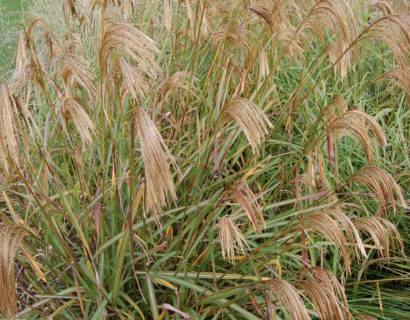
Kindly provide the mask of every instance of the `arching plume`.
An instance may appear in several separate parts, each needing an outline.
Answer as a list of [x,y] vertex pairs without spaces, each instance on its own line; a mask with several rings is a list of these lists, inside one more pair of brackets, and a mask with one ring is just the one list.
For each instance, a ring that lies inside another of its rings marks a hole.
[[365,186],[376,193],[377,199],[379,199],[382,209],[387,213],[389,208],[387,203],[389,202],[393,209],[393,212],[396,212],[396,201],[394,196],[394,192],[395,193],[402,207],[407,208],[406,203],[400,188],[398,184],[390,174],[384,170],[380,168],[372,166],[364,167],[359,170],[352,176],[348,179],[348,183],[356,182],[361,184]]
[[371,39],[381,41],[388,46],[395,57],[400,68],[404,69],[409,66],[410,36],[410,15],[388,15],[380,18],[372,25],[367,33],[362,36],[367,37]]
[[128,63],[124,57],[120,57],[116,62],[117,63],[122,76],[121,96],[123,97],[128,94],[136,101],[141,98],[141,100],[145,98],[148,92],[149,88],[149,84],[145,79],[142,73],[140,73],[137,67],[135,67]]
[[[346,77],[348,68],[354,56],[353,48],[348,49],[358,35],[355,16],[350,4],[347,0],[334,1],[330,0],[320,0],[315,3],[309,13],[299,32],[299,41],[304,39],[303,31],[308,30],[316,34],[322,39],[324,38],[324,31],[327,29],[331,31],[336,37],[334,42],[328,46],[327,52],[331,62],[335,64],[335,72],[338,72],[342,78]],[[311,41],[307,39],[303,41]]]
[[242,208],[245,212],[249,220],[256,231],[262,232],[261,225],[265,224],[262,212],[255,195],[246,182],[243,182],[238,185],[234,186],[231,191],[231,194],[233,198]]
[[410,67],[404,67],[402,68],[398,67],[400,68],[395,68],[384,73],[374,80],[375,81],[376,81],[382,78],[386,78],[393,77],[397,83],[398,82],[401,85],[404,90],[405,94],[406,92],[408,102],[410,103]]
[[155,60],[155,55],[159,52],[154,41],[134,26],[129,24],[107,20],[106,19],[104,33],[99,45],[99,62],[103,69],[108,68],[106,66],[115,65],[114,61],[117,55],[121,55],[123,57],[128,57],[133,63],[139,72],[141,73],[140,80],[147,79],[154,79],[159,67]]
[[14,125],[15,121],[16,111],[17,113],[15,100],[6,84],[1,84],[0,87],[0,156],[1,164],[5,171],[9,171],[9,159],[17,164],[18,162],[18,144],[17,139],[16,126]]
[[219,219],[218,224],[218,229],[219,239],[221,243],[221,249],[223,258],[229,260],[233,265],[235,262],[235,253],[246,255],[249,247],[245,239],[237,225],[226,215]]
[[0,312],[8,319],[14,318],[16,307],[15,275],[14,270],[15,256],[21,241],[25,234],[15,226],[0,225],[0,298]]
[[[306,230],[311,230],[319,234],[329,241],[333,242],[338,249],[344,261],[344,268],[347,273],[351,272],[350,271],[351,259],[351,248],[347,246],[348,242],[342,228],[347,223],[345,222],[341,223],[339,218],[333,214],[326,211],[319,211],[308,215],[303,221]],[[356,246],[355,242],[350,245]]]
[[267,117],[259,107],[251,101],[240,97],[233,98],[223,107],[221,115],[224,121],[231,119],[235,120],[241,128],[251,146],[254,153],[259,154],[259,146],[261,143],[264,136],[268,133],[268,129],[273,127],[271,123]]
[[[176,72],[168,77],[163,81],[159,85],[156,90],[154,100],[154,105],[159,101],[163,99],[169,92],[181,90],[186,91],[190,90],[190,92],[194,97],[196,94],[195,87],[189,83],[190,74],[184,71]],[[196,80],[195,78],[192,80]]]
[[[92,121],[84,110],[80,103],[74,98],[69,97],[65,97],[62,102],[60,109],[62,115],[66,121],[72,120],[75,127],[83,143],[91,144],[92,140],[92,133],[94,129],[94,125]],[[64,122],[62,122],[63,127],[67,130]]]
[[169,193],[174,202],[176,198],[175,188],[170,168],[171,163],[176,167],[175,161],[161,135],[153,122],[143,109],[137,107],[136,111],[135,120],[138,135],[140,139],[140,148],[144,165],[144,169],[146,184],[146,203],[150,212],[153,214],[157,225],[161,225],[158,215],[158,213],[168,202]]
[[404,245],[401,237],[395,226],[389,221],[385,219],[378,217],[362,217],[354,220],[354,225],[360,230],[370,235],[377,250],[380,257],[389,258],[390,254],[389,246],[390,244],[393,250],[398,249],[404,256]]
[[310,318],[301,298],[296,288],[284,280],[276,279],[268,282],[268,287],[270,290],[270,296],[273,294],[279,302],[287,311],[292,319],[299,320],[309,320]]
[[[379,124],[370,116],[364,112],[356,109],[347,111],[329,118],[327,124],[328,133],[333,137],[340,137],[346,135],[351,137],[361,144],[366,154],[366,157],[370,163],[373,159],[373,153],[371,140],[369,134],[371,131],[376,138],[380,146],[384,146],[386,142],[385,136]],[[370,130],[366,127],[370,127]]]

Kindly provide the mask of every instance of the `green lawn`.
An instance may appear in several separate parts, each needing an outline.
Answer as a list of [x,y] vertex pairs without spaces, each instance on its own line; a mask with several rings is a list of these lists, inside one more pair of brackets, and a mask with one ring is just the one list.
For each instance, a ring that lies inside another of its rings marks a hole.
[[21,0],[2,0],[1,5],[2,10],[9,11],[14,11],[21,10]]
[[12,60],[15,47],[16,34],[16,30],[20,29],[21,20],[20,20],[22,8],[22,2],[24,5],[25,0],[1,0],[0,3],[0,59],[2,62],[0,65],[0,80],[9,69],[11,65],[9,62]]
[[4,22],[10,23],[14,24],[15,20],[16,20],[20,17],[22,8],[22,3],[26,2],[23,0],[2,0],[0,3],[0,19]]

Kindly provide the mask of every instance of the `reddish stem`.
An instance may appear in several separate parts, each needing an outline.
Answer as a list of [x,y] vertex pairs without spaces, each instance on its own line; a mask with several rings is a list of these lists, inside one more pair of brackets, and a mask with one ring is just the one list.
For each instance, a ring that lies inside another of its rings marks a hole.
[[298,185],[299,176],[298,171],[298,165],[296,165],[296,201],[297,211],[298,211],[301,223],[301,231],[302,251],[302,267],[303,269],[306,268],[306,253],[305,234],[303,226],[303,215],[301,211],[300,210],[299,198]]
[[327,130],[327,141],[328,157],[329,163],[331,163],[332,155],[333,151],[332,153],[333,148],[332,145],[332,141],[331,136],[328,129]]

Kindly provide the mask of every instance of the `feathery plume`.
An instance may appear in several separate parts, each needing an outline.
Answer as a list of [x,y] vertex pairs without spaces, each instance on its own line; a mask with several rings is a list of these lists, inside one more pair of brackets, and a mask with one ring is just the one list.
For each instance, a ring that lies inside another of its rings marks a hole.
[[[43,43],[45,44],[44,48],[48,49],[49,61],[54,56],[56,52],[61,52],[62,48],[59,42],[55,36],[46,22],[41,17],[36,16],[31,19],[26,30],[25,35],[27,47],[30,48],[31,53],[36,61],[36,64],[39,64],[39,60],[35,48],[35,44],[39,43]],[[39,28],[39,32],[34,32],[34,29],[37,25]],[[38,36],[43,41],[37,41],[36,36]]]
[[372,25],[367,33],[362,36],[372,39],[382,41],[388,46],[395,57],[399,65],[403,69],[408,67],[408,58],[410,47],[410,15],[389,15],[380,18]]
[[249,220],[256,231],[261,232],[261,224],[265,225],[265,223],[262,212],[255,195],[246,182],[243,182],[238,185],[233,187],[231,191],[232,196],[235,201],[239,203],[239,204],[245,212]]
[[24,31],[23,31],[21,32],[20,32],[18,40],[17,52],[16,63],[16,70],[17,72],[21,72],[24,68],[24,65],[26,61],[26,44]]
[[398,248],[404,256],[404,245],[401,237],[395,226],[391,222],[385,219],[378,217],[362,217],[354,220],[354,223],[357,228],[358,229],[363,231],[370,235],[378,252],[380,257],[389,258],[389,243],[391,243],[393,250],[396,249],[396,243],[398,243]]
[[13,96],[13,101],[15,104],[16,109],[24,118],[30,134],[30,136],[34,138],[34,131],[39,136],[41,136],[41,134],[36,123],[34,118],[33,118],[32,114],[29,109],[27,103],[17,96]]
[[338,114],[343,114],[348,111],[347,106],[347,104],[343,97],[339,95],[335,95],[331,100],[328,105],[325,109],[324,112],[325,116],[328,121],[330,120]]
[[246,255],[246,251],[249,247],[242,233],[236,224],[226,215],[218,220],[219,241],[220,239],[221,245],[222,255],[224,259],[228,259],[233,265],[235,262],[235,253]]
[[[322,191],[329,191],[332,189],[329,182],[326,177],[323,170],[323,156],[319,153],[320,147],[317,143],[313,151],[309,151],[307,155],[307,166],[306,173],[299,175],[298,180],[299,183],[306,186],[315,192]],[[328,195],[332,198],[332,193]]]
[[337,225],[340,231],[344,232],[344,236],[346,240],[346,243],[349,243],[349,248],[353,248],[356,258],[360,259],[359,253],[357,250],[358,248],[360,252],[364,257],[368,257],[367,256],[362,240],[358,231],[354,225],[351,219],[344,213],[339,205],[335,205],[337,206],[330,208],[321,210],[316,212],[317,216],[325,215],[333,220]]
[[349,217],[341,210],[340,206],[337,206],[329,210],[321,211],[327,213],[332,216],[335,221],[337,221],[340,227],[345,233],[349,241],[351,246],[354,250],[357,258],[359,259],[360,257],[358,253],[357,248],[364,257],[368,257],[365,250],[364,245],[358,231]]
[[130,24],[123,23],[106,20],[105,25],[104,33],[99,46],[99,57],[100,65],[104,68],[115,63],[108,63],[117,55],[111,55],[115,51],[120,56],[125,56],[134,61],[140,72],[145,76],[149,78],[154,78],[156,72],[159,68],[155,60],[155,55],[158,51],[154,41],[134,26]]
[[326,239],[334,243],[338,249],[342,256],[344,260],[345,271],[350,272],[350,256],[348,248],[345,243],[347,243],[346,238],[337,221],[330,215],[326,212],[318,211],[320,212],[315,212],[307,216],[304,220],[304,227],[309,229],[321,235]]
[[164,0],[164,6],[163,23],[165,28],[169,31],[171,31],[172,15],[172,5],[171,0]]
[[7,85],[3,83],[0,86],[0,157],[1,163],[4,169],[8,172],[9,166],[8,161],[8,157],[17,164],[18,162],[18,146],[14,123],[14,118],[16,110],[15,102],[14,98],[11,94]]
[[313,301],[315,308],[318,312],[321,319],[351,319],[349,308],[343,285],[338,280],[334,274],[328,270],[317,267],[312,267],[302,272],[298,277],[299,281],[296,281],[296,285],[302,289]]
[[96,94],[96,89],[93,82],[93,77],[89,70],[89,63],[84,59],[74,54],[70,53],[65,53],[61,58],[59,62],[60,63],[59,72],[60,79],[62,80],[66,95],[70,96],[74,94],[73,90],[78,87],[84,89],[91,100],[95,100]]
[[267,117],[259,107],[250,100],[238,96],[233,98],[223,107],[221,115],[223,120],[234,119],[238,123],[251,146],[254,153],[259,154],[258,148],[261,143],[263,138],[268,132],[268,128],[273,128],[273,126]]
[[312,276],[308,276],[296,282],[296,286],[300,288],[309,297],[312,302],[314,307],[317,312],[320,319],[343,320],[351,318],[349,313],[343,311],[343,308],[339,300],[332,291],[332,290],[324,286],[312,277]]
[[257,1],[252,1],[248,9],[252,12],[257,16],[268,24],[268,25],[273,26],[272,18],[273,12],[273,1],[259,0],[255,0]]
[[146,201],[148,209],[153,215],[158,226],[161,225],[158,215],[158,211],[168,203],[168,192],[171,196],[172,200],[176,200],[175,188],[170,168],[170,164],[176,165],[175,161],[157,128],[153,122],[143,109],[137,108],[135,117],[137,132],[140,139],[140,145],[144,166],[144,170],[146,182]]
[[299,183],[306,186],[311,189],[316,191],[317,189],[317,183],[316,170],[313,158],[312,153],[310,150],[307,155],[307,172],[298,176],[298,183]]
[[4,226],[0,226],[0,298],[0,312],[7,318],[14,318],[16,305],[15,279],[14,268],[14,260],[17,250],[24,235],[25,234],[15,226]]
[[383,169],[372,166],[364,167],[360,169],[348,179],[347,183],[357,182],[371,189],[376,193],[377,197],[380,201],[381,206],[387,214],[388,210],[387,202],[389,201],[393,208],[394,214],[396,211],[396,201],[394,196],[394,192],[398,198],[400,203],[403,208],[407,208],[407,206],[399,185],[397,183],[391,175]]
[[[52,66],[55,64],[50,63],[52,57],[54,57],[56,53],[63,53],[63,48],[52,33],[46,22],[41,17],[33,17],[25,30],[24,35],[20,35],[19,42],[18,55],[16,63],[16,69],[11,80],[10,89],[11,87],[13,92],[17,92],[29,80],[35,82],[44,90],[46,86],[43,75],[47,73],[45,66],[49,65]],[[28,59],[24,47],[26,47],[31,53]],[[48,50],[48,62],[43,61],[46,54]],[[36,44],[41,44],[40,49],[36,48]],[[36,26],[40,30],[34,30]],[[37,39],[41,37],[41,41]]]
[[267,59],[265,51],[263,47],[263,46],[260,47],[259,56],[259,72],[261,79],[269,75],[270,71],[268,59]]
[[309,320],[310,318],[301,298],[296,288],[284,280],[276,279],[269,282],[270,293],[273,293],[282,306],[285,307],[289,314],[291,319],[298,320]]
[[383,14],[381,15],[386,15],[386,16],[394,13],[394,11],[391,5],[388,0],[374,0],[369,2],[368,6],[370,9],[372,13],[373,10],[377,10],[381,12]]
[[384,146],[386,143],[386,139],[382,129],[378,123],[370,116],[364,112],[359,110],[350,110],[332,117],[328,120],[327,125],[328,131],[332,136],[339,137],[347,135],[358,141],[362,146],[366,154],[366,156],[369,162],[373,160],[373,155],[372,146],[369,134],[369,130],[367,129],[366,124],[369,126],[370,130],[376,138],[380,146]]
[[[353,57],[352,48],[349,51],[345,52],[358,35],[355,16],[348,0],[333,1],[331,0],[322,0],[316,2],[312,8],[304,24],[299,32],[299,39],[302,35],[302,31],[308,30],[316,34],[323,40],[324,36],[323,32],[327,29],[337,36],[332,44],[328,46],[328,54],[331,62],[336,64],[334,65],[335,71],[339,73],[343,79],[347,74],[348,67]],[[341,59],[340,57],[343,52],[344,54]]]
[[[91,144],[92,140],[92,133],[94,129],[94,124],[78,101],[76,99],[69,97],[65,97],[62,102],[61,107],[61,113],[66,121],[70,119],[72,120],[75,127],[83,143]],[[66,123],[62,122],[64,128]]]
[[148,92],[149,88],[148,82],[144,79],[143,75],[139,72],[137,67],[134,67],[128,63],[124,57],[120,57],[117,61],[123,79],[121,91],[121,97],[129,93],[136,102],[140,98],[144,99]]
[[190,90],[191,94],[195,96],[196,94],[195,88],[189,83],[190,74],[184,71],[180,71],[173,74],[160,83],[155,92],[154,105],[163,98],[171,91],[183,90],[187,91]]
[[63,41],[62,45],[65,53],[75,54],[78,51],[82,53],[84,49],[81,40],[79,33],[71,32],[66,34],[63,37]]
[[270,26],[273,33],[282,41],[285,37],[285,33],[292,34],[295,30],[291,24],[288,17],[290,12],[297,10],[296,3],[292,0],[285,1],[281,0],[269,1],[271,0],[253,0],[249,7],[249,11],[255,14],[259,18],[266,22]]
[[251,47],[248,40],[251,35],[248,30],[244,30],[234,21],[231,23],[223,22],[217,29],[213,35],[212,45],[213,49],[219,41],[227,40],[229,45],[242,51],[246,48]]
[[401,84],[407,96],[407,98],[410,104],[410,67],[406,67],[402,68],[398,67],[400,68],[395,68],[384,73],[375,79],[374,81],[376,81],[382,78],[385,78],[390,76],[394,78],[397,82]]
[[323,268],[315,267],[309,268],[309,270],[313,278],[323,286],[329,289],[339,300],[344,309],[348,312],[348,304],[347,299],[343,285],[339,282],[335,275],[330,271]]

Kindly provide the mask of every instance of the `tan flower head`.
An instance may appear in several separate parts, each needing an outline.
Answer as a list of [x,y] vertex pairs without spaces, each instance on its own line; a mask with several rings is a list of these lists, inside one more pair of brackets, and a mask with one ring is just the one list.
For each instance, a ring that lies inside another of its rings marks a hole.
[[14,98],[6,84],[1,84],[0,87],[0,156],[1,164],[7,172],[9,168],[9,159],[13,161],[17,164],[18,162],[18,145],[16,133],[14,123],[15,123],[16,105]]
[[172,4],[171,0],[164,0],[163,7],[164,5],[163,23],[165,28],[169,31],[171,31],[172,15]]
[[158,213],[168,202],[168,193],[174,202],[176,199],[176,195],[174,183],[170,169],[171,163],[177,168],[175,161],[161,135],[153,122],[143,109],[137,108],[135,117],[137,132],[140,139],[140,147],[144,165],[144,170],[146,182],[146,201],[149,211],[154,215],[157,225],[161,225],[160,221],[158,217]]
[[122,82],[121,94],[124,96],[127,94],[131,95],[133,99],[137,101],[140,98],[144,99],[147,94],[149,89],[149,85],[141,72],[135,67],[128,63],[124,57],[121,57],[116,61],[121,72],[123,81]]
[[269,282],[270,293],[273,294],[280,303],[288,312],[291,319],[298,320],[309,320],[310,318],[301,298],[296,288],[284,280],[276,279]]
[[323,236],[326,240],[331,241],[338,249],[342,257],[343,257],[345,270],[348,274],[350,271],[350,265],[351,263],[349,246],[348,248],[347,244],[347,240],[345,235],[340,225],[336,219],[331,215],[324,211],[318,211],[307,216],[303,221],[305,228]]
[[167,94],[173,91],[181,90],[186,91],[190,90],[191,95],[196,95],[195,87],[189,83],[190,74],[184,71],[180,71],[173,74],[160,83],[155,92],[154,105],[159,101],[164,98]]
[[233,198],[242,208],[245,212],[249,220],[256,231],[261,232],[261,225],[265,225],[265,224],[262,212],[255,195],[251,189],[246,182],[244,182],[232,188],[231,193]]
[[[92,133],[94,129],[94,125],[92,121],[79,102],[75,99],[70,97],[65,97],[61,105],[61,113],[67,121],[71,119],[83,143],[91,144],[92,140]],[[64,121],[62,124],[65,127]]]
[[115,65],[115,60],[117,56],[127,57],[136,66],[143,76],[149,79],[154,78],[159,68],[155,60],[155,56],[159,51],[156,46],[155,42],[141,31],[131,24],[116,22],[106,19],[104,33],[100,41],[99,50],[99,57],[100,65],[104,68],[111,65]]
[[[353,57],[353,47],[346,51],[354,40],[358,35],[355,16],[349,1],[345,0],[334,1],[328,0],[316,1],[309,13],[306,20],[300,31],[308,30],[316,34],[322,39],[324,39],[324,31],[329,30],[335,35],[335,39],[332,44],[328,46],[327,52],[331,62],[335,64],[335,71],[339,73],[343,79],[346,76],[349,65]],[[302,32],[299,32],[300,41],[311,41],[307,38],[305,38]]]
[[380,76],[375,79],[374,81],[376,81],[382,78],[387,78],[391,77],[402,86],[407,96],[408,101],[410,104],[410,67],[399,67],[388,71],[384,73]]
[[398,248],[404,256],[404,245],[401,237],[395,226],[389,221],[385,219],[378,217],[362,217],[354,220],[354,224],[356,228],[366,233],[371,237],[380,257],[389,258],[390,256],[389,244],[391,244],[393,249]]
[[9,226],[1,225],[0,228],[0,311],[6,319],[14,318],[16,307],[15,277],[14,270],[14,260],[16,252],[24,235],[24,233],[15,226]]
[[[344,300],[339,300],[339,298],[336,294],[332,283],[328,276],[324,280],[327,282],[323,282],[312,275],[304,275],[301,280],[296,282],[296,286],[302,290],[304,294],[308,296],[312,302],[315,309],[321,319],[329,319],[340,320],[351,319],[351,316],[346,305]],[[343,296],[345,299],[344,293]]]
[[403,69],[409,66],[409,60],[408,60],[410,48],[410,15],[404,15],[390,15],[382,17],[371,27],[367,34],[364,34],[363,37],[368,37],[368,38],[384,42],[388,46],[395,57],[400,67]]
[[226,215],[219,219],[218,223],[219,239],[221,243],[221,247],[222,253],[223,258],[230,260],[233,265],[235,262],[235,253],[246,255],[246,251],[249,247],[243,235],[237,225]]
[[66,95],[74,95],[74,88],[80,88],[84,89],[87,93],[90,99],[95,100],[96,96],[96,89],[93,82],[93,77],[89,70],[89,63],[84,59],[74,54],[66,52],[61,58],[59,62],[59,75],[64,87]]
[[364,112],[359,110],[350,110],[335,116],[331,117],[327,123],[329,134],[337,138],[345,135],[350,136],[361,144],[365,152],[369,162],[373,160],[373,152],[371,140],[369,135],[369,131],[374,135],[380,146],[384,146],[386,143],[386,139],[382,129],[378,123],[370,116]]
[[261,144],[264,137],[273,126],[267,117],[257,105],[251,101],[247,99],[239,97],[234,97],[223,107],[221,115],[224,121],[231,119],[236,121],[242,130],[251,146],[254,153],[259,154],[259,145]]
[[407,208],[407,205],[404,198],[402,193],[400,187],[391,175],[383,169],[372,166],[364,167],[357,171],[353,176],[349,178],[348,183],[353,182],[357,182],[365,186],[376,193],[382,207],[387,215],[388,209],[387,202],[390,202],[394,212],[396,212],[396,201],[394,196],[394,192],[395,193],[402,207]]

